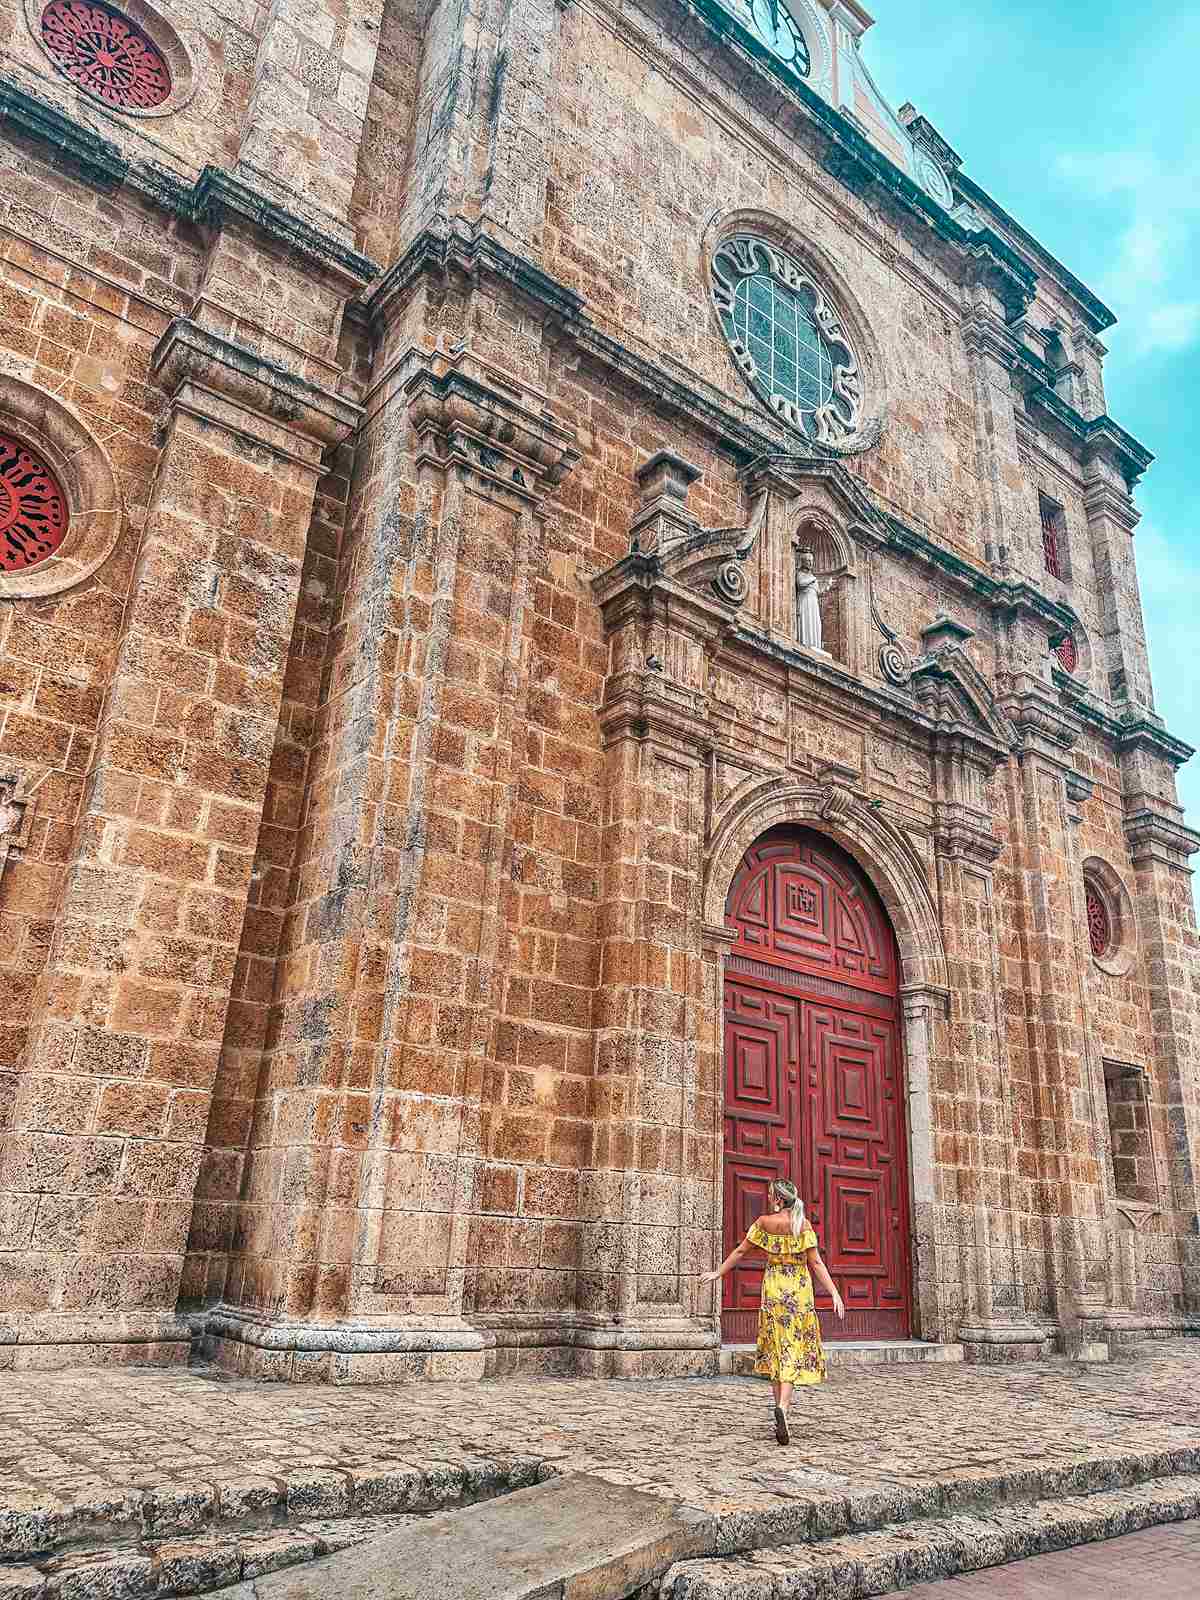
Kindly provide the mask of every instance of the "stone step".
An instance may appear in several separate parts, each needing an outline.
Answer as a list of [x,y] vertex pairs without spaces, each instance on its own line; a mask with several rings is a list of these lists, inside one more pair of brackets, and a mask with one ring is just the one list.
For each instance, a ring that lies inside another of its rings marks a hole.
[[60,1500],[50,1494],[16,1488],[0,1488],[0,1562],[36,1562],[39,1558],[133,1545],[145,1548],[171,1539],[221,1538],[235,1529],[272,1529],[303,1524],[315,1518],[368,1518],[388,1514],[438,1511],[474,1503],[529,1486],[551,1475],[552,1469],[538,1457],[520,1456],[504,1459],[467,1458],[457,1461],[363,1461],[337,1468],[300,1468],[282,1473],[231,1473],[209,1482],[202,1478],[145,1489],[127,1487],[117,1482],[81,1492],[73,1501]]
[[831,1600],[851,1600],[887,1594],[917,1584],[1127,1534],[1153,1525],[1188,1519],[1200,1513],[1200,1476],[1183,1475],[1154,1479],[1124,1488],[1056,1499],[1001,1505],[985,1513],[889,1523],[879,1528],[803,1544],[786,1545],[724,1558],[691,1559],[672,1566],[661,1579],[660,1600]]
[[165,1600],[169,1597],[200,1594],[258,1580],[269,1573],[314,1560],[389,1533],[421,1518],[399,1515],[371,1517],[339,1517],[272,1528],[248,1527],[195,1534],[189,1537],[47,1555],[34,1562],[7,1563],[0,1558],[0,1600]]
[[622,1600],[641,1593],[678,1559],[712,1548],[714,1517],[583,1473],[553,1479],[476,1507],[409,1520],[404,1528],[297,1569],[277,1572],[226,1591],[223,1600]]
[[[860,1365],[950,1363],[962,1362],[965,1356],[961,1343],[937,1343],[918,1340],[877,1341],[873,1340],[839,1340],[826,1342],[824,1348],[829,1366],[855,1366]],[[755,1345],[725,1345],[720,1352],[720,1371],[724,1374],[739,1376],[754,1376]]]

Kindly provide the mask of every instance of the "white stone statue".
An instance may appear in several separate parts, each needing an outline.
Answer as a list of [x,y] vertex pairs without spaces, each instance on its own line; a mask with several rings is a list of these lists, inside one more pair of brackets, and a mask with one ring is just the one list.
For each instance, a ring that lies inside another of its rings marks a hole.
[[819,604],[819,581],[813,569],[813,556],[810,550],[802,549],[799,553],[795,580],[796,594],[796,621],[798,641],[802,646],[822,652],[822,625]]

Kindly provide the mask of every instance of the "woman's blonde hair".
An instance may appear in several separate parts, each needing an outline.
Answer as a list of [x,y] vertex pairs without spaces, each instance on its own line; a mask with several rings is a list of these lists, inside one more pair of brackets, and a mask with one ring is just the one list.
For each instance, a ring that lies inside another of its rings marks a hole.
[[772,1191],[775,1197],[780,1203],[781,1208],[790,1212],[790,1231],[793,1236],[798,1236],[803,1230],[805,1223],[804,1205],[794,1184],[790,1180],[783,1179],[772,1182]]

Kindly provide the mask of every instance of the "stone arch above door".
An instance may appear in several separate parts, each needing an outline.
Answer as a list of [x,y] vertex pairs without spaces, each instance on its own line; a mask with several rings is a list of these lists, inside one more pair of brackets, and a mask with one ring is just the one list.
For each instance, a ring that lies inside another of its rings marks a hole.
[[704,924],[715,929],[723,924],[726,895],[747,850],[771,827],[788,824],[815,828],[843,847],[856,861],[882,899],[895,932],[900,955],[902,991],[931,990],[947,994],[947,963],[939,920],[920,857],[898,829],[868,806],[864,799],[843,783],[755,778],[734,794],[713,832],[704,887]]

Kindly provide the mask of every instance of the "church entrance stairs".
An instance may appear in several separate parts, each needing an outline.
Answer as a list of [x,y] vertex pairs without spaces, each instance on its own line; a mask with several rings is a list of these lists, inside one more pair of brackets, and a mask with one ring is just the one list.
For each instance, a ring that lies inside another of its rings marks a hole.
[[[767,1385],[743,1377],[615,1382],[553,1378],[332,1388],[218,1378],[205,1368],[8,1372],[0,1389],[0,1597],[9,1600],[85,1600],[109,1594],[135,1599],[227,1590],[239,1600],[292,1600],[283,1582],[293,1567],[312,1600],[352,1593],[351,1575],[374,1595],[416,1600],[422,1590],[369,1586],[371,1574],[414,1572],[396,1553],[408,1547],[415,1559],[440,1526],[474,1533],[446,1544],[456,1561],[521,1527],[530,1568],[489,1599],[527,1595],[614,1600],[660,1592],[674,1600],[866,1595],[1196,1514],[1200,1504],[1200,1342],[1183,1339],[1141,1345],[1135,1356],[1092,1367],[1061,1359],[991,1368],[951,1362],[834,1366],[829,1383],[796,1399],[791,1448],[777,1447],[767,1419]],[[442,1565],[437,1600],[469,1600],[470,1567]]]

